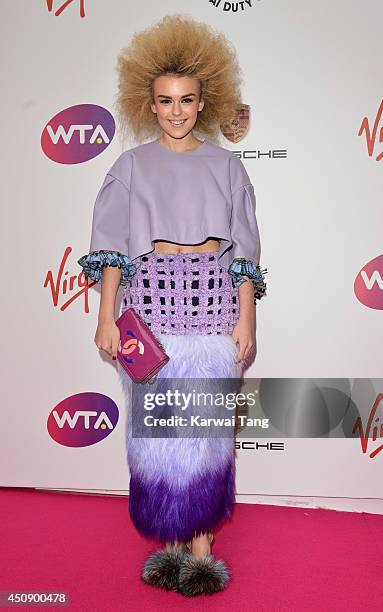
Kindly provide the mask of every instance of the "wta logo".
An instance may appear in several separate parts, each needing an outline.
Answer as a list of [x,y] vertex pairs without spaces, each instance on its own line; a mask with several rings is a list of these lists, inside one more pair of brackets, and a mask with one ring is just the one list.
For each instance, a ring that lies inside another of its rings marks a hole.
[[383,310],[383,255],[380,255],[369,262],[363,267],[356,277],[354,285],[354,291],[358,300],[367,307],[379,310]]
[[132,330],[129,329],[125,331],[128,338],[123,344],[121,349],[121,353],[122,359],[128,363],[134,363],[134,359],[130,355],[136,351],[138,351],[139,356],[144,354],[144,345],[136,336]]
[[67,397],[52,409],[47,421],[47,427],[50,437],[61,445],[69,447],[83,447],[96,444],[111,434],[116,427],[119,416],[118,407],[112,399],[102,394],[91,392],[85,392]]
[[109,111],[100,106],[89,104],[83,104],[70,107],[59,112],[45,126],[41,135],[41,146],[43,151],[48,158],[58,163],[67,164],[75,164],[85,162],[99,155],[112,142],[115,132],[115,120]]

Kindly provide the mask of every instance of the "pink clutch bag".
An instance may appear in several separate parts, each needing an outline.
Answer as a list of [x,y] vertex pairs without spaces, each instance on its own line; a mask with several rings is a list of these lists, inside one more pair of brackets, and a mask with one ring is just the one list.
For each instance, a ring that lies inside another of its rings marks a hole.
[[133,307],[128,307],[115,322],[120,331],[121,349],[117,351],[117,358],[131,379],[136,383],[145,383],[150,381],[156,374],[170,359],[161,344],[147,325]]

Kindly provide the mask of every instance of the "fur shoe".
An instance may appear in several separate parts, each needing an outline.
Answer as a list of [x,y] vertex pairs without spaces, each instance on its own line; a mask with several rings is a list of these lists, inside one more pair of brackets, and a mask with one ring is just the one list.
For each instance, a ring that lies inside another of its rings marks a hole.
[[178,578],[178,591],[186,596],[193,596],[205,593],[212,593],[220,591],[224,589],[230,577],[228,570],[225,564],[222,560],[216,560],[213,555],[209,554],[202,558],[197,558],[190,553],[186,553],[182,562]]
[[166,590],[178,590],[178,578],[180,569],[186,553],[182,548],[166,546],[164,550],[158,550],[149,557],[146,561],[142,572],[141,577],[145,583],[155,585],[163,588]]

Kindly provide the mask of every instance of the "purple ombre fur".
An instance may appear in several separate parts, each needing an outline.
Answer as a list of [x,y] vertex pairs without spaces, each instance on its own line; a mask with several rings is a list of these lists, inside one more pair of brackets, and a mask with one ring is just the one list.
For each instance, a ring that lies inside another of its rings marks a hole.
[[[232,457],[226,464],[221,465],[213,471],[207,471],[199,476],[192,477],[183,487],[173,487],[168,478],[146,481],[138,476],[131,475],[130,485],[129,508],[131,518],[136,528],[147,537],[157,538],[163,541],[186,541],[201,533],[212,530],[225,518],[229,518],[232,513],[232,505],[235,499],[234,461]],[[184,443],[191,442],[184,439]]]
[[[226,517],[230,517],[235,495],[235,462],[233,437],[205,438],[132,438],[132,424],[133,404],[137,410],[142,406],[142,385],[133,384],[123,369],[118,367],[128,409],[127,457],[131,475],[129,503],[130,516],[137,529],[144,535],[165,541],[190,539],[197,533],[212,530]],[[234,361],[239,349],[230,335],[184,335],[156,334],[171,359],[159,373],[160,378],[240,378],[242,366]]]

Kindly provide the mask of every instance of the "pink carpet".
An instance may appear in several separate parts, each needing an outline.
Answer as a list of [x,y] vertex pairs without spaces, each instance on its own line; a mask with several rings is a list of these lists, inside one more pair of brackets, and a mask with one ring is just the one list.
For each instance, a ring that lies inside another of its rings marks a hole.
[[[212,550],[215,557],[224,559],[234,575],[226,590],[218,594],[187,598],[175,592],[167,592],[143,583],[139,577],[143,561],[157,546],[141,537],[130,522],[126,498],[35,491],[31,489],[3,488],[1,492],[1,542],[2,554],[0,590],[69,592],[70,604],[67,609],[84,612],[189,610],[214,612],[230,610],[241,611],[364,611],[383,610],[383,516],[376,515],[273,506],[236,504],[233,519],[218,532]],[[37,610],[36,606],[19,608]]]

